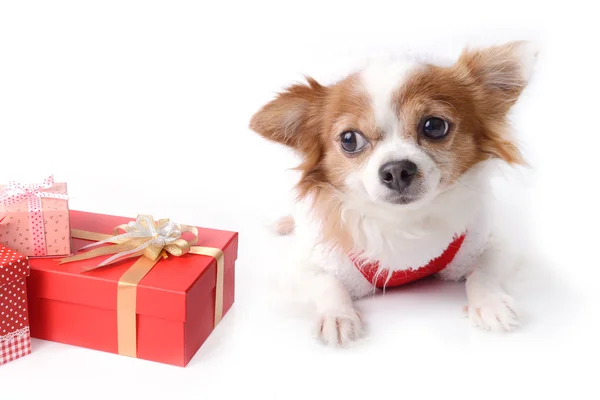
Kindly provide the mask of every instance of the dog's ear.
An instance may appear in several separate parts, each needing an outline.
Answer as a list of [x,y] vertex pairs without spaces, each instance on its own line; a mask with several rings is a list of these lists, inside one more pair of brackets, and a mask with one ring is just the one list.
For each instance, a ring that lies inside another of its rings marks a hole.
[[515,41],[501,45],[475,50],[464,50],[458,61],[458,66],[467,72],[470,77],[475,80],[483,94],[483,100],[499,114],[506,114],[519,97],[531,79],[538,56],[538,49],[533,43],[526,41]]
[[517,101],[531,79],[538,55],[538,50],[533,43],[525,41],[518,41],[477,50],[465,50],[460,57],[456,65],[459,76],[464,77],[466,85],[472,88],[473,101],[478,118],[483,124],[483,128],[478,132],[480,149],[486,154],[499,158],[512,165],[522,165],[526,164],[508,126],[507,115],[511,108]]
[[322,128],[324,103],[327,95],[327,87],[321,85],[315,80],[307,77],[307,84],[298,84],[290,86],[273,100],[264,106],[252,117],[249,125],[252,130],[269,140],[283,144],[303,153],[309,152],[319,140],[319,134]]

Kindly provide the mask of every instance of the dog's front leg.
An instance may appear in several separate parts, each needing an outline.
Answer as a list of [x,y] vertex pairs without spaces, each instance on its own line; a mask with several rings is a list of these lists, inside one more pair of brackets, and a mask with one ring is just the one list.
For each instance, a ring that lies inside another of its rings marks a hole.
[[344,346],[362,337],[364,333],[362,320],[354,305],[350,294],[341,281],[314,265],[309,265],[302,269],[300,279],[296,282],[302,284],[304,293],[308,294],[311,302],[315,307],[317,313],[316,336],[323,342],[332,346]]
[[514,271],[516,259],[507,246],[496,240],[491,240],[488,246],[482,255],[478,266],[466,277],[466,289],[468,301],[466,312],[475,325],[485,330],[501,330],[510,331],[518,326],[518,314],[514,299],[507,291],[505,285],[507,279]]

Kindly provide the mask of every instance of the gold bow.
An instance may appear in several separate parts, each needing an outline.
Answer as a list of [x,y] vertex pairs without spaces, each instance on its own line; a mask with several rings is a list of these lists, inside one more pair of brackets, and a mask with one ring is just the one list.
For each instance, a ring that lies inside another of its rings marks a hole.
[[[104,239],[82,248],[82,250],[113,242],[115,245],[102,247],[61,260],[61,263],[65,263],[93,258],[105,255],[113,254],[114,255],[95,267],[87,268],[88,270],[109,265],[127,258],[138,257],[142,255],[155,262],[160,256],[167,257],[166,252],[177,257],[190,252],[191,246],[198,242],[198,228],[190,226],[177,224],[167,219],[162,219],[155,223],[153,216],[145,215],[139,215],[135,221],[117,226],[113,232],[114,236],[108,236]],[[193,236],[192,241],[181,238],[183,232],[190,232]],[[125,233],[119,234],[120,230]]]
[[[118,350],[119,354],[136,357],[137,353],[136,299],[137,285],[162,257],[166,258],[169,254],[178,257],[188,253],[213,257],[217,263],[214,326],[218,324],[222,318],[223,311],[224,255],[222,250],[218,248],[194,246],[197,242],[199,233],[196,227],[177,224],[163,218],[156,223],[152,216],[144,215],[139,215],[136,220],[126,224],[120,225],[113,230],[114,236],[94,232],[72,229],[71,234],[73,238],[96,241],[97,242],[81,248],[86,249],[109,243],[115,245],[101,247],[76,255],[61,260],[61,264],[112,254],[113,256],[104,261],[97,266],[85,267],[86,271],[109,265],[128,258],[139,257],[133,265],[123,273],[118,283],[117,296],[117,312]],[[187,240],[180,237],[186,232],[193,234],[193,239]]]

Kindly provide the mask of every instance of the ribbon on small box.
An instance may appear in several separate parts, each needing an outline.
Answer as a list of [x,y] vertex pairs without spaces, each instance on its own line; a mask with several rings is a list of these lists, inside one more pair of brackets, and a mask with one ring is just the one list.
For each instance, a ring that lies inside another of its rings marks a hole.
[[[0,195],[0,204],[4,206],[9,206],[26,200],[28,203],[28,207],[31,235],[33,243],[34,252],[34,256],[46,256],[46,241],[44,227],[44,222],[42,208],[42,198],[49,198],[67,200],[69,199],[68,195],[64,193],[49,191],[54,185],[54,177],[51,175],[41,183],[37,184],[25,184],[13,181],[10,181],[4,189],[4,193]],[[0,217],[0,222],[6,217]]]
[[[113,255],[96,266],[86,268],[86,271],[104,267],[129,258],[139,257],[134,264],[124,272],[118,282],[117,297],[117,314],[118,348],[119,354],[133,357],[137,356],[136,296],[138,284],[162,258],[166,258],[170,255],[177,257],[187,254],[203,255],[213,257],[217,264],[214,323],[215,327],[220,322],[223,314],[224,254],[220,248],[196,246],[199,233],[196,227],[178,224],[166,219],[155,221],[153,217],[148,215],[138,215],[136,220],[116,227],[111,235],[74,229],[72,231],[72,237],[96,242],[81,248],[88,251],[61,260],[61,264],[93,258],[106,255]],[[192,239],[183,239],[183,233],[191,233]],[[110,246],[97,247],[109,243],[114,245]]]

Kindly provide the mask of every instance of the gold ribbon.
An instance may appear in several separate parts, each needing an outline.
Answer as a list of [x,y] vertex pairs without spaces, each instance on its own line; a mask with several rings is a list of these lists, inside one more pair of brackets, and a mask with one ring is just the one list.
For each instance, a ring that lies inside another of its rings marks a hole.
[[[217,264],[214,322],[216,327],[223,317],[224,266],[224,254],[221,249],[212,247],[194,246],[198,239],[198,232],[197,228],[184,225],[175,224],[166,219],[155,222],[151,216],[140,215],[135,222],[115,227],[114,236],[75,229],[71,229],[71,236],[75,238],[99,242],[84,248],[92,247],[98,244],[111,243],[115,245],[102,247],[60,260],[65,263],[94,258],[103,255],[113,254],[113,256],[97,266],[85,269],[90,270],[109,265],[124,259],[134,257],[139,257],[130,268],[125,271],[118,281],[117,296],[117,316],[118,350],[119,354],[133,357],[137,357],[137,337],[136,314],[137,285],[160,260],[161,256],[166,259],[169,255],[180,256],[186,253],[213,257]],[[191,240],[185,240],[180,237],[183,232],[190,232],[195,237]],[[125,230],[125,234],[117,235],[120,230]]]

